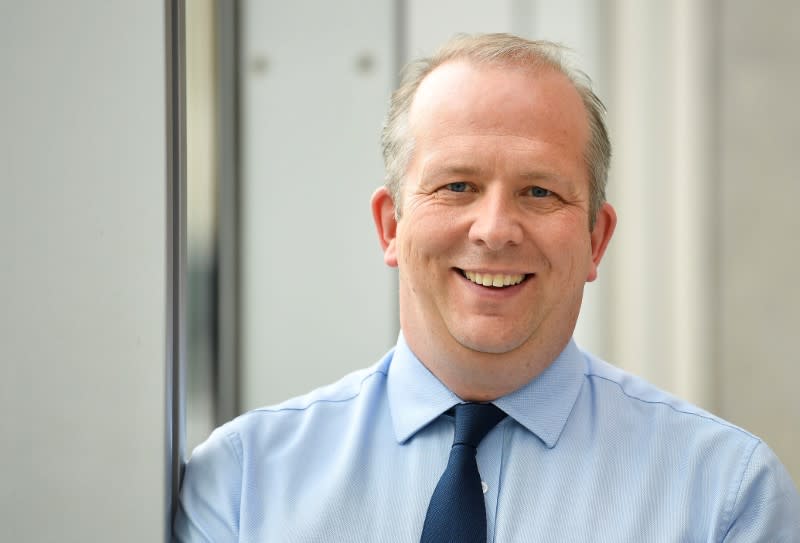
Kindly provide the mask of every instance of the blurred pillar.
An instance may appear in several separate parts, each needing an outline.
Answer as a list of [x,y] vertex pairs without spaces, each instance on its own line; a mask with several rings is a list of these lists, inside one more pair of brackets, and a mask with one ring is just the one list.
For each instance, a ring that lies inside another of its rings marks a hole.
[[715,212],[708,195],[713,186],[711,140],[712,115],[710,87],[714,38],[709,23],[710,3],[685,0],[666,3],[647,3],[630,0],[619,0],[613,4],[611,57],[613,70],[610,115],[615,152],[608,195],[619,213],[619,225],[610,255],[614,269],[612,317],[614,324],[612,353],[614,362],[691,401],[708,408],[714,404],[709,382],[713,371],[709,309],[714,302],[712,284],[714,260],[710,250]]

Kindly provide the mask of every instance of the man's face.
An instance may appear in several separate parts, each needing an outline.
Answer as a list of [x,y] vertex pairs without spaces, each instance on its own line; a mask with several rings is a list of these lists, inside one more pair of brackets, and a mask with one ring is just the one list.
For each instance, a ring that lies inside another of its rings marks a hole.
[[594,280],[598,264],[613,229],[614,215],[609,205],[602,207],[594,232],[589,231],[590,184],[584,154],[589,135],[586,113],[579,95],[565,76],[549,68],[532,71],[519,68],[476,66],[461,60],[440,65],[420,85],[410,112],[410,125],[415,145],[403,185],[402,216],[395,224],[375,206],[387,207],[386,196],[373,203],[383,243],[386,263],[399,268],[401,324],[412,349],[415,343],[443,352],[497,355],[535,349],[553,342],[560,352],[572,334],[580,307],[584,282]]

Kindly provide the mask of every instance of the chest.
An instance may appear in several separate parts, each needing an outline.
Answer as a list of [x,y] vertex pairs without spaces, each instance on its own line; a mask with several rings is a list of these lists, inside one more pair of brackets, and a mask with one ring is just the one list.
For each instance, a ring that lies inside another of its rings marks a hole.
[[[478,449],[477,460],[483,484],[489,542],[660,541],[706,541],[709,535],[702,527],[714,523],[690,506],[697,498],[688,471],[682,479],[680,466],[665,467],[649,459],[632,463],[624,454],[587,443],[570,454],[566,448],[547,448],[537,437],[503,423],[486,437]],[[431,494],[446,465],[452,436],[452,424],[434,424],[404,444],[398,444],[392,435],[376,433],[326,444],[305,444],[304,461],[291,463],[268,462],[256,469],[264,491],[241,508],[240,533],[248,536],[241,541],[290,543],[354,541],[377,542],[418,542]]]

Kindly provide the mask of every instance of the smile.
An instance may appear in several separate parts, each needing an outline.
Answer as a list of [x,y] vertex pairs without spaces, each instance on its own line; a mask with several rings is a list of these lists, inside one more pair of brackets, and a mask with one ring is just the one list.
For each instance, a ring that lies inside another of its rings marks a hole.
[[503,274],[481,273],[463,270],[460,270],[462,275],[473,283],[487,287],[501,288],[520,284],[526,278],[526,274]]

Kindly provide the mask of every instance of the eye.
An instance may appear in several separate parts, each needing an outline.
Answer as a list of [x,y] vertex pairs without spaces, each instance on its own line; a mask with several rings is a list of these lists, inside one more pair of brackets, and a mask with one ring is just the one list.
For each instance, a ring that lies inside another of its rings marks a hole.
[[454,192],[465,192],[470,188],[466,182],[453,182],[446,185],[447,190]]
[[536,198],[545,198],[550,196],[553,194],[551,191],[538,186],[530,187],[530,195]]

